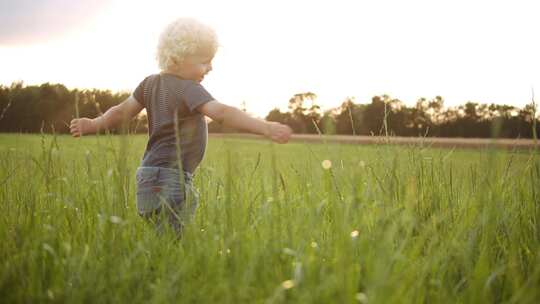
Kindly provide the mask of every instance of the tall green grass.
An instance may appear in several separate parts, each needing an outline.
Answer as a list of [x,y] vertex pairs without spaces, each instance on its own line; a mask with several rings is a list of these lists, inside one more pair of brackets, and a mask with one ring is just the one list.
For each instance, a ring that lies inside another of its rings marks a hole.
[[[0,298],[3,303],[16,302],[106,302],[285,303],[537,303],[540,298],[540,161],[536,153],[525,151],[434,149],[425,146],[403,147],[384,145],[363,146],[328,144],[302,144],[274,145],[265,141],[233,139],[210,140],[206,157],[197,172],[194,182],[200,193],[199,207],[194,221],[187,226],[180,242],[170,230],[161,236],[136,214],[134,174],[145,147],[146,136],[97,136],[74,139],[66,136],[0,135]],[[324,169],[323,160],[331,160],[331,168]]]

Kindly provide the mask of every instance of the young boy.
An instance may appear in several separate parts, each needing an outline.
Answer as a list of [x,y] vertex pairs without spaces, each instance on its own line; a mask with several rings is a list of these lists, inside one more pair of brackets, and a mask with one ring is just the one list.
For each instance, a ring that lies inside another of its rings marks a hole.
[[200,83],[212,69],[212,60],[218,48],[217,37],[211,28],[195,20],[187,18],[180,18],[167,26],[159,38],[157,58],[161,72],[147,77],[140,83],[131,96],[118,105],[111,108],[101,116],[94,119],[83,118],[71,120],[70,132],[75,137],[95,133],[101,130],[116,126],[138,114],[143,108],[147,109],[149,138],[140,167],[136,170],[137,192],[137,206],[139,214],[147,219],[161,213],[156,219],[159,230],[163,227],[162,219],[166,218],[175,230],[179,233],[185,221],[192,217],[197,206],[197,193],[192,186],[192,176],[203,157],[206,147],[208,130],[204,115],[228,126],[263,135],[278,143],[287,143],[293,131],[287,126],[273,122],[268,122],[253,118],[237,108],[225,105],[215,100]]

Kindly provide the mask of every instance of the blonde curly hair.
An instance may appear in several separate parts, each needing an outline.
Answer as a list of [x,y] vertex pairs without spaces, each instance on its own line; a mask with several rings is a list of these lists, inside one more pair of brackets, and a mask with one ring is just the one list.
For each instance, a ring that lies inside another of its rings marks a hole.
[[169,24],[160,35],[157,50],[156,58],[160,69],[164,71],[175,70],[178,64],[182,63],[189,55],[204,54],[215,54],[218,47],[218,42],[216,33],[212,28],[192,18],[179,18]]

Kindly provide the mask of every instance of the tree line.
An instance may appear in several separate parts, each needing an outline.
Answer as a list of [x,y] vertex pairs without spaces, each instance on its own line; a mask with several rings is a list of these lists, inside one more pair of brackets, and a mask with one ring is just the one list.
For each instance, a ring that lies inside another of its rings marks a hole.
[[322,112],[315,101],[317,96],[311,92],[294,95],[289,101],[288,107],[289,111],[283,112],[276,108],[267,115],[265,119],[287,124],[297,133],[303,133],[314,134],[318,133],[331,134],[410,136],[485,138],[497,137],[504,138],[535,138],[540,131],[540,125],[534,101],[522,108],[506,105],[468,102],[460,106],[445,108],[443,99],[440,95],[432,99],[419,98],[414,106],[408,108],[401,100],[385,95],[372,97],[371,102],[365,104],[355,103],[354,98],[348,98],[338,107]]
[[[51,84],[47,83],[37,86],[26,86],[21,82],[15,82],[8,86],[0,86],[0,132],[10,132],[33,133],[43,132],[48,133],[69,133],[69,122],[76,117],[85,117],[94,118],[105,112],[110,108],[120,103],[128,97],[130,93],[114,93],[109,90],[100,90],[96,89],[82,90],[76,89],[70,90],[61,84]],[[146,132],[146,119],[142,116],[138,116],[129,123],[128,127],[131,132]],[[112,130],[113,133],[121,130]]]
[[[294,94],[288,102],[288,111],[282,111],[277,108],[270,111],[266,117],[267,120],[287,124],[297,133],[316,134],[320,133],[329,134],[452,137],[466,137],[485,138],[490,137],[513,138],[533,138],[540,133],[540,125],[534,101],[522,108],[506,105],[468,102],[463,105],[444,108],[444,99],[440,96],[431,99],[423,98],[418,99],[415,105],[408,107],[400,100],[386,95],[374,96],[369,103],[356,103],[354,98],[346,98],[338,107],[324,111],[316,104],[317,94],[310,92]],[[0,132],[16,132],[29,133],[44,132],[69,133],[69,123],[73,117],[96,117],[127,98],[130,93],[114,93],[109,90],[90,89],[92,90],[67,89],[64,85],[47,83],[37,86],[26,86],[21,82],[16,82],[8,86],[0,86]],[[147,121],[145,115],[139,115],[127,125],[129,132],[138,133],[147,131]],[[210,132],[236,132],[212,121],[209,125]],[[113,133],[121,130],[112,130]]]

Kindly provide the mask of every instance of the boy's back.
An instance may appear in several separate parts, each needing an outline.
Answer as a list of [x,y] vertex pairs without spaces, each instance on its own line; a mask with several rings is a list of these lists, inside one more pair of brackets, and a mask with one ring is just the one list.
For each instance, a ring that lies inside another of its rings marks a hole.
[[207,141],[207,126],[204,116],[195,109],[199,106],[214,99],[204,88],[201,84],[192,80],[186,80],[172,74],[162,73],[149,76],[142,81],[133,93],[133,97],[146,108],[148,119],[148,125],[149,139],[141,165],[147,167],[161,167],[178,168],[175,128],[175,112],[178,120],[178,133],[183,170],[192,173],[201,161],[204,155]]

